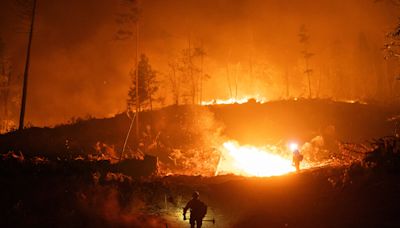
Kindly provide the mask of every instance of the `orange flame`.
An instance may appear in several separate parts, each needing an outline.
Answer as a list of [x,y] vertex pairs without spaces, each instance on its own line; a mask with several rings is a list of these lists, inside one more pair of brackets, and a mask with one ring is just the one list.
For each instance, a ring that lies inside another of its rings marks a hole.
[[237,98],[221,99],[215,99],[208,101],[203,101],[202,100],[201,105],[205,106],[209,105],[222,104],[241,104],[249,102],[249,100],[253,99],[258,103],[266,103],[267,101],[267,99],[263,97],[257,96],[253,97],[249,96],[245,96],[241,98]]
[[[218,165],[216,175],[225,173],[229,173],[246,176],[257,176],[261,177],[282,175],[288,173],[295,171],[289,153],[287,156],[283,156],[277,153],[277,147],[271,147],[270,149],[264,148],[260,148],[253,146],[240,146],[236,141],[226,141],[221,147],[222,156]],[[276,150],[274,153],[269,150]]]

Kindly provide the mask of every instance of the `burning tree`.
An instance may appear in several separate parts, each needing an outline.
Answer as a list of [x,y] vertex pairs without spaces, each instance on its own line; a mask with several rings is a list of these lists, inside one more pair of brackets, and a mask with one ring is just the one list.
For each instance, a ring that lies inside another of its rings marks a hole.
[[[131,110],[136,104],[137,95],[136,92],[138,91],[140,99],[139,111],[140,107],[147,106],[151,111],[153,107],[153,103],[155,99],[154,95],[158,90],[158,81],[156,80],[157,72],[153,70],[146,55],[142,54],[140,57],[140,60],[138,64],[138,70],[131,70],[130,74],[132,78],[132,83],[129,90],[128,94],[128,98],[127,102],[128,110]],[[138,82],[136,79],[136,72],[138,76]]]

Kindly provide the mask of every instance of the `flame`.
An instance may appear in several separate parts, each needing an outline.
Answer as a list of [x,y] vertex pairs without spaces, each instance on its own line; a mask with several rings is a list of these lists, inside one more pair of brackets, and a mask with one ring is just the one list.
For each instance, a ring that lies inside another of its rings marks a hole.
[[[212,105],[235,104],[243,104],[248,102],[252,99],[253,99],[258,103],[263,104],[269,101],[268,100],[268,99],[264,97],[257,95],[255,96],[246,96],[239,98],[219,99],[214,99],[207,101],[201,101],[201,105],[205,106]],[[355,104],[355,103],[362,104],[368,104],[367,102],[359,100],[345,100],[335,99],[332,101],[341,102]],[[293,99],[294,101],[298,101],[302,98],[297,97],[294,97],[290,99]]]
[[249,100],[253,99],[258,103],[266,103],[267,101],[267,99],[263,97],[259,96],[251,97],[253,96],[245,96],[241,98],[237,98],[221,99],[215,99],[208,101],[203,101],[202,100],[201,105],[205,106],[219,104],[241,104],[249,102]]
[[[226,141],[221,147],[221,151],[222,155],[217,170],[216,175],[223,173],[232,173],[237,175],[252,176],[257,176],[261,177],[282,175],[291,172],[295,171],[295,169],[292,165],[290,154],[285,157],[279,154],[276,147],[265,148],[261,148],[253,146],[240,146],[236,141]],[[275,149],[275,153],[271,152]]]
[[354,104],[358,103],[359,104],[364,104],[364,105],[368,104],[367,102],[360,100],[337,100],[335,101],[347,103]]

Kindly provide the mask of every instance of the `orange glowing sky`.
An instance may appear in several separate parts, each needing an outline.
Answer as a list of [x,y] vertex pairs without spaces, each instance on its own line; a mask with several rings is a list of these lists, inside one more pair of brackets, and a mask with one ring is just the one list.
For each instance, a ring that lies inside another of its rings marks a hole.
[[[179,55],[180,50],[187,47],[189,38],[193,45],[203,45],[207,53],[204,64],[205,71],[212,77],[204,86],[204,100],[229,98],[230,94],[227,84],[227,68],[238,83],[237,96],[259,96],[277,100],[286,96],[285,75],[290,75],[290,96],[306,96],[300,43],[298,36],[299,28],[304,24],[308,29],[311,37],[309,49],[316,55],[309,61],[314,71],[313,88],[320,97],[337,97],[343,99],[371,98],[384,99],[392,95],[388,85],[398,70],[392,62],[384,62],[381,51],[385,33],[393,27],[399,15],[397,8],[385,1],[363,0],[319,0],[142,0],[141,4],[140,39],[140,52],[147,54],[154,69],[158,70],[162,83],[168,71],[168,63]],[[100,117],[109,116],[125,109],[130,78],[128,73],[134,62],[134,40],[118,41],[114,39],[116,28],[115,15],[120,9],[118,1],[102,0],[73,1],[65,0],[39,0],[37,20],[32,50],[31,77],[29,83],[26,119],[36,125],[49,125],[66,121],[72,117],[89,114]],[[7,54],[14,63],[16,76],[22,75],[26,34],[20,32],[23,27],[14,16],[11,0],[0,2],[0,35],[7,46]],[[168,85],[163,83],[159,95],[167,97],[166,104],[171,104]]]

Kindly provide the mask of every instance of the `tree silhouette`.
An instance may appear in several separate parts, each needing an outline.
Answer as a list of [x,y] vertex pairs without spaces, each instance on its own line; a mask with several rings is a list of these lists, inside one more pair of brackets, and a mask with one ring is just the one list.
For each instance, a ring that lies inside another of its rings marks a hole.
[[158,82],[156,79],[157,73],[152,68],[146,55],[142,54],[140,57],[140,60],[138,64],[138,70],[137,74],[139,79],[140,80],[136,81],[136,70],[131,70],[130,74],[132,78],[132,83],[129,90],[128,95],[127,105],[129,110],[136,106],[137,96],[136,92],[138,91],[140,99],[139,106],[139,111],[141,108],[148,107],[151,111],[153,107],[154,97],[155,94],[158,90]]
[[175,61],[173,61],[169,63],[169,66],[170,70],[167,76],[169,83],[172,95],[173,101],[175,105],[179,105],[180,104],[181,90],[181,86],[183,82],[182,77],[182,75],[178,73],[179,64]]
[[27,94],[28,78],[30,66],[30,60],[32,41],[35,22],[36,10],[37,4],[37,0],[16,0],[16,3],[19,10],[19,15],[23,22],[29,21],[29,26],[28,41],[26,59],[25,64],[23,84],[22,91],[22,95],[21,106],[19,126],[19,130],[22,130],[24,128],[24,124],[25,110]]
[[185,85],[187,86],[184,88],[186,93],[185,95],[191,99],[191,104],[200,104],[202,99],[203,82],[210,77],[204,73],[203,64],[203,59],[206,54],[203,48],[199,47],[191,48],[190,43],[189,44],[189,48],[182,49],[181,55],[178,66],[178,69],[182,76],[182,80],[186,81]]
[[303,45],[303,49],[301,52],[302,55],[305,61],[305,68],[304,73],[306,74],[308,82],[309,99],[310,98],[312,97],[311,80],[311,76],[314,70],[309,67],[309,62],[310,58],[314,56],[314,53],[309,52],[309,44],[310,36],[308,31],[304,24],[300,27],[299,36],[299,40],[302,45]]
[[[139,0],[121,0],[120,2],[122,6],[122,10],[117,14],[116,21],[119,26],[118,30],[115,37],[116,40],[126,40],[132,37],[135,37],[135,68],[134,72],[138,72],[139,50],[139,21],[140,13]],[[136,96],[135,100],[136,104],[136,136],[139,137],[139,122],[140,100],[140,95],[139,88],[138,86],[135,92]],[[139,84],[139,76],[137,73],[134,78],[135,78],[136,84]],[[133,27],[134,29],[135,32],[133,32]]]

